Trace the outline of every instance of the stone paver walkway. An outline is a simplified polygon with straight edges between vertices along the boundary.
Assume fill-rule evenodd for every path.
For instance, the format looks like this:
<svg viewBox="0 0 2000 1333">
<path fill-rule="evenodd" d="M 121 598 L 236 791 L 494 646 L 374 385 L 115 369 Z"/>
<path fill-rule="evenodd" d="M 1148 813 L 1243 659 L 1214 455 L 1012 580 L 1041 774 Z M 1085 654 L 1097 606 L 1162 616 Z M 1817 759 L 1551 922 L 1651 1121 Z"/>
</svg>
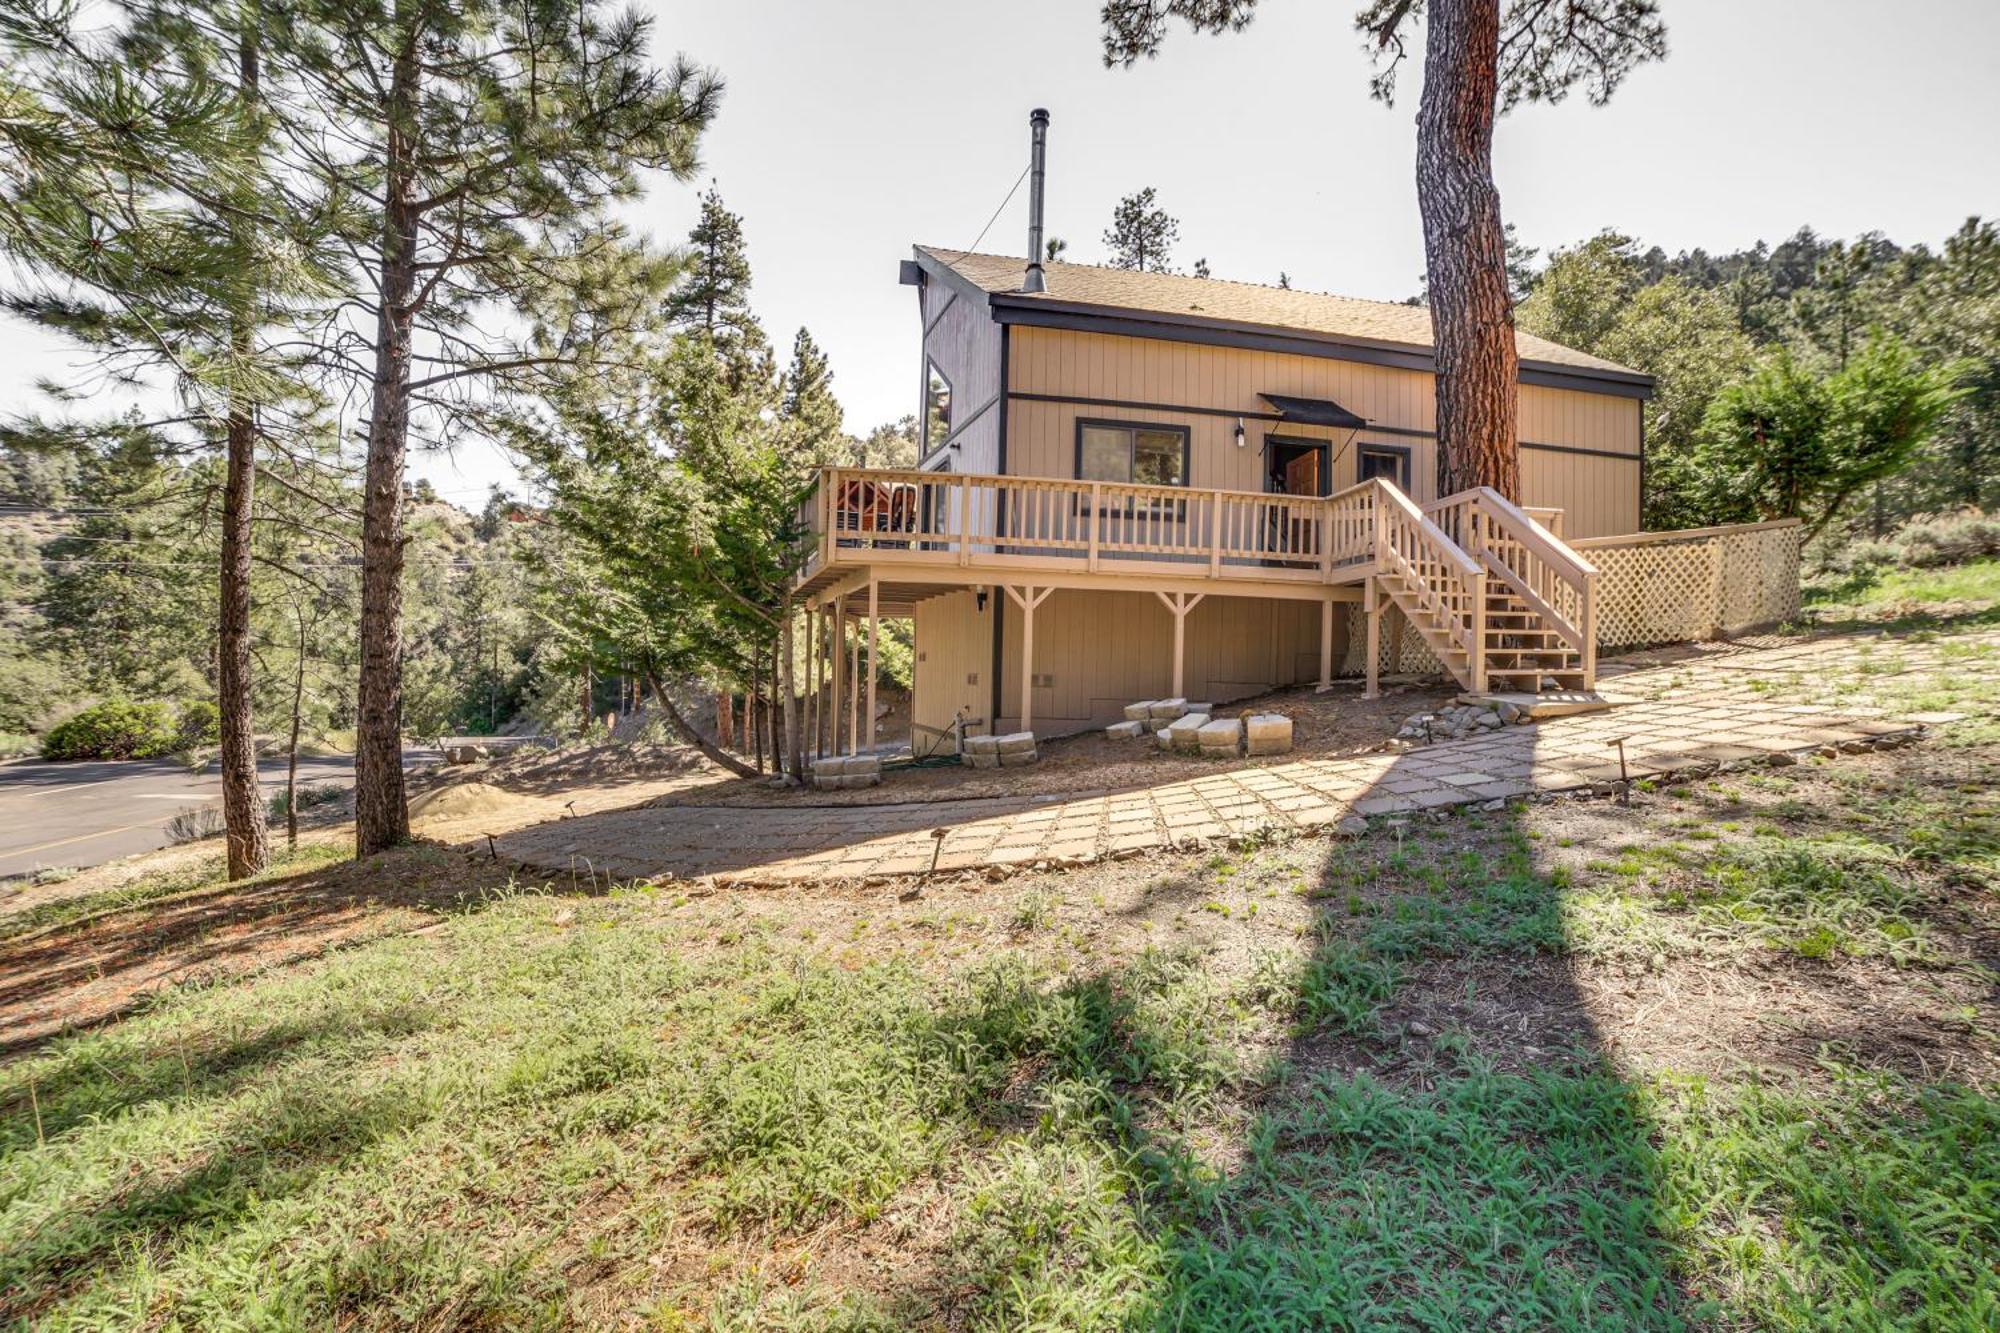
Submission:
<svg viewBox="0 0 2000 1333">
<path fill-rule="evenodd" d="M 1096 794 L 843 806 L 736 807 L 668 806 L 612 811 L 530 828 L 499 838 L 500 853 L 529 866 L 626 878 L 673 876 L 768 882 L 912 874 L 967 869 L 1047 861 L 1069 863 L 1261 832 L 1314 830 L 1354 815 L 1373 816 L 1584 787 L 1621 776 L 1616 740 L 1624 739 L 1626 771 L 1635 779 L 1707 762 L 1746 760 L 1913 731 L 1919 720 L 1888 718 L 1875 708 L 1784 703 L 1795 682 L 1901 674 L 1938 665 L 1937 646 L 1852 636 L 1697 657 L 1605 675 L 1600 690 L 1617 705 L 1608 712 L 1547 720 L 1401 753 L 1240 766 L 1200 778 Z"/>
</svg>

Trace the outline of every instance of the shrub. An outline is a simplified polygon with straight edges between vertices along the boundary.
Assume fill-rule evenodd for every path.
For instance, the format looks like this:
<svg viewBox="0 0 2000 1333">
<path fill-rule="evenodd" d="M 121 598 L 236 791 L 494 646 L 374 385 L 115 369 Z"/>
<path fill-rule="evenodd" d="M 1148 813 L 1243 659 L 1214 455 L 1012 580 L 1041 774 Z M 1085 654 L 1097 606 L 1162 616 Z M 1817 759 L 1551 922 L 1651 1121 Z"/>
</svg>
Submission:
<svg viewBox="0 0 2000 1333">
<path fill-rule="evenodd" d="M 178 719 L 175 749 L 192 750 L 219 743 L 219 709 L 213 701 L 197 700 L 184 706 Z"/>
<path fill-rule="evenodd" d="M 49 730 L 42 739 L 42 756 L 49 760 L 122 759 L 151 758 L 173 751 L 177 734 L 165 707 L 158 703 L 139 703 L 122 699 L 110 699 L 85 709 Z"/>
<path fill-rule="evenodd" d="M 1959 564 L 1979 558 L 2000 555 L 2000 520 L 1969 510 L 1911 524 L 1896 535 L 1903 563 L 1917 567 L 1931 567 Z"/>
</svg>

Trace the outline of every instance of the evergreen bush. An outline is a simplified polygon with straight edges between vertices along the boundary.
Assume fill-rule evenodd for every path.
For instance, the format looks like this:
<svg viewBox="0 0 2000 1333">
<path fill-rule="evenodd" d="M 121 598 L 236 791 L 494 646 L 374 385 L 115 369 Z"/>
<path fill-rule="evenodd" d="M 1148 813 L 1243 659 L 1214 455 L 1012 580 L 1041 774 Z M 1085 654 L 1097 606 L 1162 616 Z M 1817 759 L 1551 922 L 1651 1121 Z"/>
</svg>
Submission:
<svg viewBox="0 0 2000 1333">
<path fill-rule="evenodd" d="M 164 705 L 157 703 L 139 703 L 123 699 L 110 699 L 83 710 L 49 730 L 42 739 L 42 756 L 50 760 L 121 759 L 150 758 L 169 753 L 176 747 L 176 729 Z"/>
</svg>

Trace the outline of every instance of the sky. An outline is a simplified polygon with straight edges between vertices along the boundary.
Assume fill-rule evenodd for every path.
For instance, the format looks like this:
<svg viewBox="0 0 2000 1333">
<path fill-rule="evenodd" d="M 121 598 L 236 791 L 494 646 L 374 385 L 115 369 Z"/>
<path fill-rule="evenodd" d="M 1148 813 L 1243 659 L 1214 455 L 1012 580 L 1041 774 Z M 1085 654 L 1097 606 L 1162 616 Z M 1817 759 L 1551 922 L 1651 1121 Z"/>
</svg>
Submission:
<svg viewBox="0 0 2000 1333">
<path fill-rule="evenodd" d="M 1024 253 L 1027 186 L 1000 208 L 1027 163 L 1029 109 L 1050 109 L 1046 222 L 1077 263 L 1102 260 L 1102 233 L 1120 196 L 1149 185 L 1180 223 L 1177 266 L 1205 257 L 1214 275 L 1396 301 L 1418 290 L 1423 261 L 1414 183 L 1414 115 L 1422 83 L 1412 62 L 1393 108 L 1369 99 L 1370 61 L 1351 25 L 1361 0 L 1263 0 L 1248 30 L 1217 37 L 1172 30 L 1159 57 L 1125 71 L 1101 65 L 1097 0 L 650 0 L 657 53 L 681 53 L 720 72 L 728 87 L 695 182 L 660 181 L 630 218 L 664 242 L 683 239 L 710 180 L 743 220 L 755 278 L 752 301 L 781 352 L 803 324 L 828 352 L 850 433 L 916 410 L 919 329 L 914 290 L 897 285 L 897 265 L 914 242 L 965 248 L 992 222 L 980 249 Z M 1495 169 L 1504 215 L 1525 243 L 1548 250 L 1612 228 L 1672 251 L 1777 242 L 1804 224 L 1833 237 L 1878 230 L 1901 243 L 1938 242 L 1972 214 L 2000 214 L 2000 8 L 1986 0 L 1905 0 L 1891 22 L 1879 0 L 1664 0 L 1669 58 L 1636 70 L 1605 108 L 1573 99 L 1515 110 L 1496 129 Z M 76 357 L 51 339 L 0 314 L 0 416 L 37 407 L 36 378 L 76 376 Z M 412 471 L 462 503 L 476 504 L 489 484 L 519 485 L 512 464 L 495 446 L 412 459 Z"/>
</svg>

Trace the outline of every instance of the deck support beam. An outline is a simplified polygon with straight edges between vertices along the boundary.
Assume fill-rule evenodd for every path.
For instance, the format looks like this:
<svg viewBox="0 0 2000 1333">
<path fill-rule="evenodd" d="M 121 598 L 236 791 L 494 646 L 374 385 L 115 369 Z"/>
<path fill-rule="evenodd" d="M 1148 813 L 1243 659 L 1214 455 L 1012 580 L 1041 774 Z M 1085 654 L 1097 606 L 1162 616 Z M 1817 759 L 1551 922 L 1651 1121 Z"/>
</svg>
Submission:
<svg viewBox="0 0 2000 1333">
<path fill-rule="evenodd" d="M 1364 608 L 1366 619 L 1366 686 L 1363 698 L 1372 700 L 1379 697 L 1379 677 L 1381 598 L 1378 579 L 1370 578 L 1365 585 Z"/>
<path fill-rule="evenodd" d="M 860 634 L 859 627 L 850 623 L 847 627 L 847 640 L 848 668 L 846 685 L 847 743 L 846 754 L 858 753 L 859 731 Z"/>
<path fill-rule="evenodd" d="M 1168 593 L 1155 591 L 1155 595 L 1174 617 L 1171 696 L 1185 697 L 1184 678 L 1185 621 L 1187 613 L 1204 600 L 1206 594 Z"/>
<path fill-rule="evenodd" d="M 1032 712 L 1034 621 L 1034 612 L 1054 591 L 1053 586 L 1044 586 L 1038 589 L 1033 585 L 1002 585 L 1003 591 L 1022 611 L 1023 626 L 1022 639 L 1022 664 L 1019 730 L 1032 731 Z"/>
</svg>

